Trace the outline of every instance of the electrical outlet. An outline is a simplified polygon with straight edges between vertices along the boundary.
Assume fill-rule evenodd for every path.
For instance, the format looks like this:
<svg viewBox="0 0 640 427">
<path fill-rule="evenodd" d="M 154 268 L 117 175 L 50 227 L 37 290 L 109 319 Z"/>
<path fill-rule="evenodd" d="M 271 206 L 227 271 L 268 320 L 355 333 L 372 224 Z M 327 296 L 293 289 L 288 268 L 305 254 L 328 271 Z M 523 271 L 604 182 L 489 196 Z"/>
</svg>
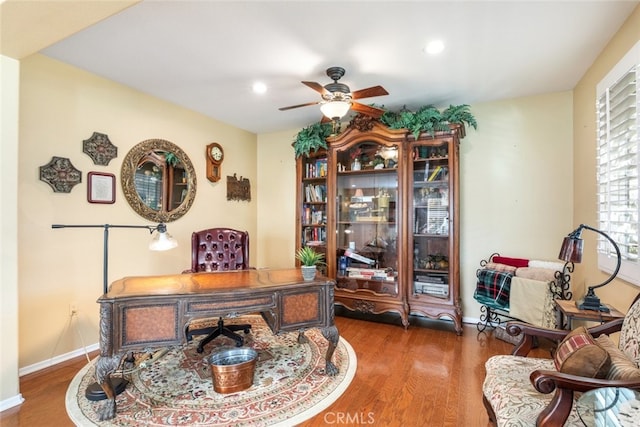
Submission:
<svg viewBox="0 0 640 427">
<path fill-rule="evenodd" d="M 78 313 L 77 303 L 70 303 L 69 308 L 69 315 L 72 317 L 77 315 Z"/>
</svg>

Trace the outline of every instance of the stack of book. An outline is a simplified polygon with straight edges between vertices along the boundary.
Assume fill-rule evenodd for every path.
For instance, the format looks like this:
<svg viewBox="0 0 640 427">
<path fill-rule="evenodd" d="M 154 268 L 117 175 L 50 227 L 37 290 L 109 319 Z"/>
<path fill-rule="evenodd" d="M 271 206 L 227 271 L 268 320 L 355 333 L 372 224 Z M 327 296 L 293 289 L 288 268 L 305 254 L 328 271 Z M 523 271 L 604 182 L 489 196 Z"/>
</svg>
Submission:
<svg viewBox="0 0 640 427">
<path fill-rule="evenodd" d="M 438 296 L 447 297 L 449 293 L 449 288 L 446 275 L 421 275 L 419 274 L 415 276 L 414 285 L 415 293 L 436 295 Z"/>
<path fill-rule="evenodd" d="M 392 272 L 390 277 L 389 273 L 384 269 L 356 268 L 358 267 L 347 267 L 347 273 L 348 277 L 353 278 L 365 279 L 372 280 L 389 281 L 394 282 L 394 277 Z"/>
</svg>

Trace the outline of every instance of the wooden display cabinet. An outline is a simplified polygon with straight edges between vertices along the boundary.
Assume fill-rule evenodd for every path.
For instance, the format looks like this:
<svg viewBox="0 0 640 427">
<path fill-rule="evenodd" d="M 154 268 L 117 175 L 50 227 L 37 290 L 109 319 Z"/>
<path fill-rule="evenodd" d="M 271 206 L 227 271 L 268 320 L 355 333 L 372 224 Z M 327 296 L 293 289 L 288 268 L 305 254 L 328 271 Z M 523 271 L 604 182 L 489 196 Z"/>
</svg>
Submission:
<svg viewBox="0 0 640 427">
<path fill-rule="evenodd" d="M 336 281 L 335 302 L 352 311 L 375 314 L 393 312 L 398 313 L 405 328 L 409 326 L 409 314 L 416 314 L 435 319 L 450 317 L 457 333 L 462 334 L 462 314 L 459 295 L 458 145 L 464 131 L 463 126 L 452 126 L 450 132 L 439 132 L 433 135 L 423 134 L 416 140 L 407 129 L 391 130 L 375 119 L 361 117 L 338 136 L 327 138 L 328 149 L 312 156 L 299 158 L 297 162 L 298 194 L 296 232 L 298 245 L 315 245 L 323 250 L 327 257 L 326 275 Z M 309 186 L 321 186 L 326 192 L 326 199 L 319 201 L 309 200 Z M 318 176 L 307 173 L 315 164 L 326 164 L 325 175 Z M 324 233 L 319 241 L 306 237 L 312 228 L 321 228 Z M 316 218 L 327 218 L 320 224 L 316 224 Z"/>
</svg>

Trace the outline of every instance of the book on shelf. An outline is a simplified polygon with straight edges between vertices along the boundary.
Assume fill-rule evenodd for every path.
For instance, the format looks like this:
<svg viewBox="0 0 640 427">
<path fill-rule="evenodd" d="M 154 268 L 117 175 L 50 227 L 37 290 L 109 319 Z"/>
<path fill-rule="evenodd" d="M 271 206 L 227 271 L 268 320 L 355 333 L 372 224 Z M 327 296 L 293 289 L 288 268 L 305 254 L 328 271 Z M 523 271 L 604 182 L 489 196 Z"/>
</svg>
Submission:
<svg viewBox="0 0 640 427">
<path fill-rule="evenodd" d="M 448 297 L 449 293 L 448 285 L 444 284 L 444 285 L 433 284 L 420 282 L 414 282 L 414 289 L 415 293 L 424 294 L 430 294 L 444 297 Z"/>
<path fill-rule="evenodd" d="M 314 162 L 306 163 L 305 170 L 305 178 L 322 178 L 326 177 L 327 173 L 327 159 L 318 159 Z"/>
<path fill-rule="evenodd" d="M 425 283 L 442 284 L 446 284 L 448 283 L 446 274 L 436 275 L 423 275 L 417 274 L 415 277 L 415 282 Z"/>
<path fill-rule="evenodd" d="M 375 264 L 375 260 L 365 257 L 354 252 L 349 249 L 345 250 L 344 255 L 348 257 L 366 264 L 372 265 Z"/>
<path fill-rule="evenodd" d="M 326 186 L 322 184 L 314 185 L 310 184 L 305 186 L 305 200 L 307 203 L 316 202 L 326 202 Z"/>
<path fill-rule="evenodd" d="M 354 267 L 347 267 L 347 276 L 351 278 L 356 278 L 372 280 L 391 281 L 395 280 L 393 274 L 389 275 L 388 271 L 384 269 L 358 268 Z"/>
</svg>

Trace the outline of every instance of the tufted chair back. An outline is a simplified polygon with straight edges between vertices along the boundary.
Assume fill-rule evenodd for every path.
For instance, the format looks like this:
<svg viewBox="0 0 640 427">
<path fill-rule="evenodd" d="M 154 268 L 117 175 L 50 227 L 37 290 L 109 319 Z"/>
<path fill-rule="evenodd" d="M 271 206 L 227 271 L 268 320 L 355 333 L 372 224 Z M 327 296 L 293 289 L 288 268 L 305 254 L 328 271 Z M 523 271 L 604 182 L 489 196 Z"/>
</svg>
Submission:
<svg viewBox="0 0 640 427">
<path fill-rule="evenodd" d="M 216 271 L 221 271 L 249 269 L 249 236 L 247 232 L 228 228 L 213 228 L 192 233 L 192 261 L 191 272 Z"/>
</svg>

